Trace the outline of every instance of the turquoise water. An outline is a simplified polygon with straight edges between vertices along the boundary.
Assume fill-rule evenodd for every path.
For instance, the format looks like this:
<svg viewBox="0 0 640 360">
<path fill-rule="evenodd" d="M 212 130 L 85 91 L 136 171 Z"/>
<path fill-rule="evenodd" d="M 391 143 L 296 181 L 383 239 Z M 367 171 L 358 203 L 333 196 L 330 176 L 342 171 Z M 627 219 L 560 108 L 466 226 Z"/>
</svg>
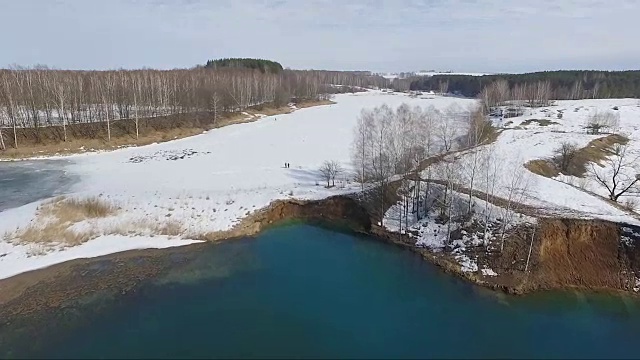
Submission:
<svg viewBox="0 0 640 360">
<path fill-rule="evenodd" d="M 141 287 L 137 292 L 111 300 L 106 310 L 92 316 L 90 322 L 68 329 L 56 328 L 57 340 L 47 345 L 47 332 L 38 334 L 44 345 L 36 355 L 51 357 L 158 357 L 312 357 L 316 358 L 533 357 L 566 357 L 611 358 L 640 356 L 640 305 L 622 297 L 569 294 L 542 295 L 520 298 L 510 297 L 480 289 L 442 273 L 415 254 L 375 240 L 308 225 L 292 225 L 267 231 L 256 239 L 232 241 L 208 247 L 185 269 L 167 275 Z"/>
</svg>

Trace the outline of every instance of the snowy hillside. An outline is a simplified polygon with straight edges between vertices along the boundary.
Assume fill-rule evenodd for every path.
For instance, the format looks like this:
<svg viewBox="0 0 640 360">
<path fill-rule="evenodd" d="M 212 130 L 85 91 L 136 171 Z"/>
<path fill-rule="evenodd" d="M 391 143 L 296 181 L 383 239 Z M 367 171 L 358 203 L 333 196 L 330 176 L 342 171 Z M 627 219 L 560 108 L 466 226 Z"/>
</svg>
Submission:
<svg viewBox="0 0 640 360">
<path fill-rule="evenodd" d="M 477 272 L 483 276 L 497 276 L 496 272 L 487 265 L 486 257 L 493 253 L 501 253 L 509 232 L 535 227 L 537 220 L 531 216 L 596 219 L 639 225 L 638 208 L 628 204 L 640 204 L 640 186 L 631 187 L 632 191 L 623 194 L 616 202 L 609 200 L 610 190 L 597 180 L 596 174 L 612 188 L 614 170 L 616 172 L 617 193 L 631 185 L 640 172 L 640 101 L 635 99 L 557 101 L 550 106 L 530 109 L 524 106 L 522 116 L 507 118 L 495 116 L 490 118 L 500 132 L 495 142 L 448 155 L 441 161 L 430 165 L 421 174 L 421 179 L 432 179 L 440 183 L 431 185 L 431 192 L 412 181 L 405 181 L 400 187 L 400 201 L 389 208 L 385 215 L 383 226 L 391 231 L 407 234 L 414 239 L 416 246 L 429 248 L 433 252 L 443 252 L 459 265 L 463 272 Z M 571 144 L 573 165 L 579 164 L 571 175 L 562 174 L 558 164 L 558 149 L 563 145 Z M 594 135 L 591 130 L 595 120 L 606 130 Z M 510 107 L 513 114 L 517 105 L 503 106 L 503 111 Z M 418 189 L 417 203 L 415 193 L 403 189 Z M 611 152 L 617 146 L 625 152 Z"/>
<path fill-rule="evenodd" d="M 374 107 L 385 103 L 395 108 L 402 103 L 444 109 L 455 103 L 464 109 L 474 100 L 446 97 L 412 98 L 403 94 L 386 94 L 379 92 L 337 95 L 334 105 L 300 109 L 290 114 L 265 117 L 256 122 L 235 125 L 213 130 L 197 136 L 149 146 L 122 149 L 105 153 L 88 153 L 66 157 L 74 163 L 66 170 L 80 179 L 69 196 L 80 199 L 97 198 L 114 207 L 113 214 L 69 223 L 74 238 L 89 240 L 81 245 L 71 247 L 57 243 L 54 238 L 45 243 L 24 244 L 16 241 L 16 234 L 35 227 L 52 225 L 44 210 L 57 204 L 40 202 L 0 213 L 0 266 L 0 278 L 75 258 L 98 256 L 129 249 L 163 247 L 187 244 L 212 232 L 228 230 L 249 214 L 266 206 L 277 198 L 318 199 L 359 189 L 359 185 L 348 180 L 353 129 L 361 109 Z M 317 168 L 326 160 L 335 160 L 348 170 L 333 189 L 324 188 Z M 284 162 L 291 163 L 290 168 L 284 169 Z"/>
<path fill-rule="evenodd" d="M 524 164 L 531 160 L 548 159 L 554 156 L 554 152 L 564 141 L 573 144 L 579 148 L 583 148 L 593 140 L 607 137 L 606 133 L 595 135 L 587 134 L 585 127 L 590 116 L 596 113 L 615 113 L 619 118 L 619 127 L 611 131 L 629 137 L 629 157 L 640 155 L 640 102 L 636 99 L 603 99 L 601 100 L 586 100 L 556 101 L 553 106 L 531 109 L 526 109 L 523 116 L 502 119 L 494 118 L 496 125 L 505 129 L 494 144 L 469 152 L 458 160 L 462 164 L 471 161 L 474 152 L 494 151 L 501 167 L 501 176 L 499 184 L 496 188 L 496 195 L 505 197 L 514 173 L 524 170 L 527 174 L 525 203 L 540 209 L 543 214 L 584 218 L 596 218 L 620 222 L 639 223 L 635 216 L 604 199 L 607 195 L 606 188 L 596 182 L 589 173 L 580 178 L 562 175 L 551 178 L 531 173 L 524 168 Z M 638 166 L 630 166 L 625 170 L 640 173 Z M 603 171 L 611 171 L 603 161 Z M 628 194 L 635 198 L 639 194 Z M 563 113 L 560 119 L 558 113 Z"/>
</svg>

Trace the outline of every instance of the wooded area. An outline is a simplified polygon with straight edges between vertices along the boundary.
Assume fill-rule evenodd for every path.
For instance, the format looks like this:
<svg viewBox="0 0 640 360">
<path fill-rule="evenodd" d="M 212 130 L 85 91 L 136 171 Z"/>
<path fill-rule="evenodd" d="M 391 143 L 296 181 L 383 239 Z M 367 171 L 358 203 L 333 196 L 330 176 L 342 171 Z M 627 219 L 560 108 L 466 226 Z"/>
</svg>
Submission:
<svg viewBox="0 0 640 360">
<path fill-rule="evenodd" d="M 485 87 L 497 81 L 504 80 L 510 89 L 529 86 L 533 84 L 548 82 L 551 90 L 550 99 L 616 98 L 635 98 L 640 97 L 640 71 L 546 71 L 533 73 L 517 74 L 501 74 L 480 76 L 458 75 L 439 75 L 399 80 L 397 86 L 401 88 L 408 87 L 412 90 L 430 91 L 439 92 L 444 88 L 451 93 L 469 97 L 477 97 Z"/>
<path fill-rule="evenodd" d="M 278 73 L 284 69 L 281 64 L 277 62 L 263 59 L 241 58 L 223 58 L 225 59 L 208 60 L 204 67 L 213 69 L 226 68 L 241 68 L 259 70 L 263 73 L 269 72 L 272 73 Z"/>
<path fill-rule="evenodd" d="M 320 100 L 328 98 L 332 93 L 351 91 L 358 87 L 384 86 L 388 83 L 384 78 L 332 71 L 302 71 L 284 70 L 276 74 L 252 69 L 235 68 L 167 70 L 70 71 L 66 70 L 50 70 L 45 67 L 29 68 L 16 67 L 8 70 L 0 70 L 0 135 L 2 147 L 18 147 L 22 143 L 41 143 L 67 141 L 70 137 L 88 139 L 100 138 L 111 142 L 113 126 L 118 122 L 120 132 L 138 138 L 141 128 L 141 119 L 155 119 L 164 121 L 163 129 L 181 127 L 187 117 L 195 117 L 199 125 L 215 123 L 221 114 L 242 111 L 252 106 L 270 104 L 276 107 L 286 105 L 291 101 Z M 179 115 L 183 122 L 174 120 Z"/>
</svg>

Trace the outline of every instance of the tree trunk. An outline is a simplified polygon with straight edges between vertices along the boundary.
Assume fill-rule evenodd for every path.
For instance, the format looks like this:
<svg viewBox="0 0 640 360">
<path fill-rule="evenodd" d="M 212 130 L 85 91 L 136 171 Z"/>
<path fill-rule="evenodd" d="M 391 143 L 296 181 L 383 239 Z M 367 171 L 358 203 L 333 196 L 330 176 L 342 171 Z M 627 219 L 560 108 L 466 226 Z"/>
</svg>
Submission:
<svg viewBox="0 0 640 360">
<path fill-rule="evenodd" d="M 15 119 L 14 122 L 13 126 L 14 140 L 14 146 L 17 150 L 18 148 L 17 135 Z"/>
<path fill-rule="evenodd" d="M 536 229 L 534 225 L 533 232 L 531 238 L 530 246 L 529 250 L 525 267 L 525 274 L 528 270 L 528 267 L 532 250 L 533 243 L 535 236 L 535 231 Z"/>
<path fill-rule="evenodd" d="M 63 130 L 64 142 L 68 141 L 67 140 L 66 122 L 64 115 L 63 113 L 62 120 L 63 126 Z"/>
<path fill-rule="evenodd" d="M 6 150 L 5 144 L 4 141 L 2 132 L 2 128 L 0 128 L 0 150 Z"/>
<path fill-rule="evenodd" d="M 107 109 L 106 114 L 107 132 L 107 139 L 109 143 L 111 139 L 110 121 L 109 118 L 109 109 Z"/>
<path fill-rule="evenodd" d="M 134 89 L 134 96 L 135 118 L 135 122 L 136 140 L 140 139 L 139 138 L 139 123 L 138 114 L 137 97 L 135 93 L 136 89 Z"/>
</svg>

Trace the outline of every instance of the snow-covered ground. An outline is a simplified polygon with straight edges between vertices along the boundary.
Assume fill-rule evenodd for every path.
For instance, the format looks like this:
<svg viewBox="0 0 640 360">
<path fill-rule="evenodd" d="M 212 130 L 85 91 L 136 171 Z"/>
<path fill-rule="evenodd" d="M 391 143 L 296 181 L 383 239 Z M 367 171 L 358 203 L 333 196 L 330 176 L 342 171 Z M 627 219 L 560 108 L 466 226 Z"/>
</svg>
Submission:
<svg viewBox="0 0 640 360">
<path fill-rule="evenodd" d="M 398 78 L 404 78 L 400 75 L 404 75 L 404 77 L 415 76 L 423 76 L 446 75 L 460 75 L 475 76 L 479 76 L 490 75 L 490 73 L 485 73 L 463 72 L 449 72 L 427 71 L 419 71 L 417 72 L 393 73 L 389 73 L 381 74 L 382 77 L 392 80 Z"/>
<path fill-rule="evenodd" d="M 630 138 L 629 157 L 634 158 L 640 154 L 640 99 L 607 99 L 593 100 L 557 101 L 552 106 L 525 110 L 525 114 L 519 117 L 504 119 L 494 118 L 495 125 L 504 129 L 495 143 L 459 153 L 446 158 L 456 169 L 454 182 L 468 187 L 473 177 L 474 189 L 506 199 L 510 198 L 516 202 L 535 208 L 542 216 L 558 216 L 574 218 L 600 219 L 636 225 L 640 225 L 638 216 L 604 199 L 607 195 L 606 189 L 595 182 L 591 176 L 580 178 L 562 175 L 550 178 L 534 174 L 525 168 L 524 164 L 531 160 L 548 159 L 554 156 L 554 150 L 567 141 L 580 148 L 608 134 L 592 135 L 586 133 L 585 126 L 589 117 L 595 113 L 611 112 L 619 115 L 620 123 L 616 132 Z M 452 228 L 437 221 L 438 214 L 434 212 L 419 221 L 410 213 L 407 225 L 402 226 L 402 233 L 408 232 L 416 241 L 416 246 L 423 246 L 435 251 L 447 248 L 460 264 L 462 271 L 478 271 L 477 262 L 466 253 L 467 247 L 476 247 L 483 242 L 476 234 L 462 234 L 461 239 L 449 242 L 449 232 L 458 230 L 463 224 L 452 222 Z M 488 205 L 482 200 L 474 197 L 475 209 L 472 219 L 466 219 L 467 225 L 476 218 L 482 224 L 488 217 L 491 222 L 500 221 L 505 217 L 506 209 L 492 205 Z M 400 231 L 399 219 L 402 207 L 400 202 L 389 209 L 385 217 L 385 227 L 392 231 Z M 432 165 L 430 172 L 425 171 L 421 177 L 446 180 L 446 163 Z M 532 223 L 534 219 L 522 215 L 510 221 L 511 225 L 523 222 Z M 623 170 L 632 176 L 640 172 L 639 162 Z M 495 272 L 491 269 L 481 269 L 484 276 L 494 276 Z M 531 119 L 540 119 L 544 122 L 526 122 Z M 458 198 L 464 199 L 469 195 L 460 194 Z M 555 122 L 544 127 L 545 121 Z M 477 164 L 476 171 L 472 171 L 473 163 Z M 558 112 L 563 112 L 562 118 L 557 117 Z M 602 171 L 612 171 L 605 167 Z"/>
<path fill-rule="evenodd" d="M 637 217 L 613 205 L 595 194 L 606 197 L 606 190 L 588 175 L 584 178 L 569 177 L 562 175 L 555 178 L 549 178 L 531 173 L 523 167 L 527 161 L 539 159 L 548 159 L 554 156 L 554 149 L 558 148 L 562 142 L 568 141 L 581 148 L 586 146 L 589 142 L 607 135 L 589 135 L 584 128 L 589 116 L 595 112 L 611 111 L 620 115 L 620 128 L 617 132 L 630 138 L 630 152 L 637 156 L 640 152 L 640 101 L 636 99 L 590 99 L 586 100 L 556 101 L 553 106 L 525 110 L 525 114 L 519 117 L 497 120 L 498 125 L 505 128 L 495 143 L 466 153 L 457 160 L 462 168 L 473 161 L 473 153 L 477 151 L 482 159 L 488 151 L 493 151 L 491 163 L 498 168 L 498 184 L 495 188 L 495 195 L 507 198 L 510 185 L 516 175 L 525 172 L 525 178 L 520 181 L 519 188 L 524 189 L 526 193 L 521 202 L 539 208 L 544 214 L 580 218 L 594 218 L 634 224 L 640 224 Z M 558 124 L 542 126 L 537 122 L 522 125 L 529 119 L 549 120 Z M 482 191 L 486 191 L 486 185 L 478 180 L 476 187 Z M 562 118 L 558 120 L 557 115 L 558 110 L 563 112 Z M 636 171 L 629 166 L 628 171 Z"/>
<path fill-rule="evenodd" d="M 463 272 L 476 272 L 478 268 L 477 260 L 468 256 L 467 249 L 475 247 L 486 246 L 491 242 L 495 243 L 503 232 L 507 233 L 519 225 L 537 223 L 535 218 L 517 213 L 512 209 L 508 209 L 494 205 L 474 196 L 469 199 L 469 195 L 454 191 L 450 192 L 448 196 L 452 197 L 452 214 L 465 214 L 471 200 L 473 213 L 470 218 L 459 219 L 454 215 L 454 221 L 444 222 L 440 220 L 438 207 L 443 205 L 439 202 L 444 191 L 444 186 L 432 184 L 430 197 L 427 202 L 429 210 L 422 218 L 418 220 L 415 213 L 411 211 L 413 207 L 409 205 L 411 210 L 405 208 L 402 200 L 390 207 L 385 214 L 383 226 L 388 230 L 394 232 L 400 232 L 414 238 L 416 247 L 423 247 L 435 252 L 448 250 L 460 265 Z M 495 272 L 489 268 L 483 268 L 482 273 L 486 276 L 496 276 Z M 450 242 L 454 232 L 459 232 L 458 238 Z M 467 231 L 475 226 L 478 231 Z M 403 216 L 406 210 L 408 217 Z M 410 186 L 414 186 L 414 182 L 410 182 Z M 424 203 L 423 196 L 420 203 Z M 488 224 L 485 228 L 484 224 Z"/>
<path fill-rule="evenodd" d="M 72 230 L 80 232 L 90 230 L 98 235 L 82 245 L 69 247 L 15 244 L 10 237 L 12 233 L 33 223 L 41 201 L 0 213 L 0 279 L 26 271 L 72 259 L 98 256 L 131 249 L 158 248 L 188 244 L 207 233 L 228 230 L 249 214 L 266 206 L 277 198 L 318 199 L 359 189 L 359 185 L 348 181 L 346 175 L 336 183 L 336 188 L 326 189 L 317 169 L 326 160 L 336 160 L 349 172 L 353 129 L 361 109 L 374 107 L 385 103 L 395 108 L 404 102 L 410 105 L 433 106 L 442 110 L 455 103 L 465 108 L 474 102 L 469 99 L 433 96 L 428 99 L 412 98 L 404 94 L 390 95 L 375 91 L 365 93 L 337 95 L 333 105 L 301 109 L 289 114 L 266 117 L 254 122 L 220 128 L 192 137 L 149 146 L 124 148 L 110 152 L 80 154 L 64 157 L 73 163 L 65 169 L 69 174 L 78 177 L 78 182 L 71 188 L 69 196 L 81 198 L 98 197 L 118 208 L 116 214 L 103 218 L 85 220 L 73 225 Z M 169 223 L 179 228 L 179 236 L 149 236 L 154 226 Z M 290 168 L 284 169 L 284 162 L 291 163 Z"/>
<path fill-rule="evenodd" d="M 567 141 L 575 144 L 579 147 L 583 147 L 593 140 L 607 135 L 589 135 L 584 128 L 589 117 L 596 112 L 602 113 L 607 112 L 618 114 L 620 119 L 620 127 L 616 132 L 627 136 L 630 140 L 630 156 L 640 153 L 640 101 L 636 99 L 590 99 L 558 101 L 552 106 L 527 110 L 523 116 L 502 120 L 507 129 L 501 134 L 496 143 L 496 152 L 506 159 L 506 163 L 513 162 L 523 164 L 530 160 L 551 158 L 554 154 L 554 150 L 563 142 Z M 604 187 L 596 183 L 592 177 L 588 175 L 584 178 L 575 178 L 569 179 L 565 176 L 559 176 L 553 179 L 531 173 L 526 203 L 543 209 L 549 213 L 589 218 L 593 218 L 638 224 L 637 218 L 589 192 L 606 197 L 607 193 Z M 521 124 L 529 119 L 542 119 L 558 123 L 545 126 L 533 121 L 528 125 Z M 560 110 L 564 114 L 560 120 L 556 115 Z M 511 173 L 505 170 L 503 174 L 508 177 Z M 636 172 L 631 166 L 625 170 Z M 506 186 L 500 186 L 501 191 L 506 191 Z"/>
</svg>

